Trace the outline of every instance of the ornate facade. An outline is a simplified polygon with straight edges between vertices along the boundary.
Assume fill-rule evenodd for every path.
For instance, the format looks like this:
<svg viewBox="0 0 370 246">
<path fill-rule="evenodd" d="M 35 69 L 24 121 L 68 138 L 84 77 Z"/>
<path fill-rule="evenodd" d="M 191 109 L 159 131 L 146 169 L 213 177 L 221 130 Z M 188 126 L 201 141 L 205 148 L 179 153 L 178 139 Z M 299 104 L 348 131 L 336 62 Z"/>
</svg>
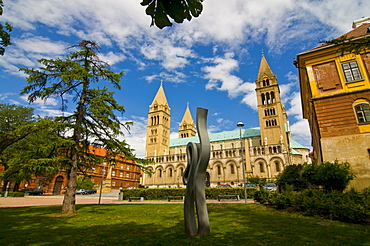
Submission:
<svg viewBox="0 0 370 246">
<path fill-rule="evenodd" d="M 246 175 L 257 175 L 261 177 L 272 179 L 276 177 L 287 165 L 308 162 L 309 149 L 292 139 L 285 109 L 280 99 L 280 92 L 277 79 L 270 68 L 264 56 L 262 56 L 256 84 L 256 92 L 258 100 L 258 112 L 260 127 L 209 134 L 211 145 L 211 155 L 206 175 L 206 185 L 213 186 L 220 184 L 228 184 L 235 186 L 243 184 L 242 154 L 245 164 Z M 196 132 L 196 128 L 188 106 L 179 127 L 179 139 L 170 139 L 170 108 L 166 98 L 162 83 L 149 109 L 146 143 L 146 158 L 155 162 L 149 167 L 153 173 L 151 176 L 144 174 L 143 185 L 150 187 L 182 187 L 182 175 L 187 164 L 186 149 L 187 142 L 199 142 Z"/>
</svg>

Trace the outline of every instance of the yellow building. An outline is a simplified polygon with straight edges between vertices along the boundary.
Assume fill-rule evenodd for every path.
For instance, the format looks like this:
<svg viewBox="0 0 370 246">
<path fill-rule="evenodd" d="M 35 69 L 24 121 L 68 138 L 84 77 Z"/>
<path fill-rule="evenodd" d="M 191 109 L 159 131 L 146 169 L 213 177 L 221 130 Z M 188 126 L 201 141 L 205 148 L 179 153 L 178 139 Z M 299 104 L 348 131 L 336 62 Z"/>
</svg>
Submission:
<svg viewBox="0 0 370 246">
<path fill-rule="evenodd" d="M 221 184 L 239 185 L 243 183 L 242 152 L 245 162 L 246 175 L 256 175 L 266 178 L 275 178 L 287 165 L 307 162 L 309 150 L 291 138 L 286 112 L 280 98 L 280 92 L 277 79 L 270 68 L 264 56 L 262 56 L 256 84 L 256 92 L 258 100 L 258 112 L 260 127 L 242 129 L 242 147 L 240 139 L 240 131 L 236 130 L 209 134 L 211 145 L 211 154 L 206 176 L 206 186 L 214 186 Z M 143 178 L 143 185 L 150 187 L 182 187 L 182 175 L 187 164 L 186 147 L 189 142 L 199 142 L 196 132 L 196 128 L 188 106 L 186 109 L 183 118 L 179 126 L 179 139 L 170 139 L 170 108 L 162 84 L 149 108 L 146 142 L 146 158 L 154 162 L 149 168 L 154 174 L 150 176 L 145 174 Z"/>
<path fill-rule="evenodd" d="M 354 187 L 361 188 L 370 186 L 370 80 L 370 56 L 369 49 L 358 54 L 346 52 L 342 53 L 338 46 L 324 44 L 297 55 L 303 112 L 303 116 L 309 121 L 312 137 L 313 157 L 317 162 L 338 160 L 344 162 L 349 162 L 358 177 L 350 184 Z M 353 23 L 354 29 L 343 35 L 348 38 L 359 39 L 370 36 L 370 17 L 361 19 Z"/>
</svg>

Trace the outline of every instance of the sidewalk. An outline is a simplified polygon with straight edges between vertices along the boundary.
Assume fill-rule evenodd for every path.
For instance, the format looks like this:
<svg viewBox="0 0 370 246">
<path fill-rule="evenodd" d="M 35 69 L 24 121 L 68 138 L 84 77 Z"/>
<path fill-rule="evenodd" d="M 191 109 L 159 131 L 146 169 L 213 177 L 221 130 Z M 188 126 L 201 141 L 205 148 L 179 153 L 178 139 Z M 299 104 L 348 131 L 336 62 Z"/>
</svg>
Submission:
<svg viewBox="0 0 370 246">
<path fill-rule="evenodd" d="M 63 199 L 64 198 L 62 195 L 56 196 L 51 196 L 45 195 L 43 196 L 38 196 L 16 197 L 0 197 L 0 208 L 9 207 L 25 207 L 32 206 L 55 205 L 62 205 Z M 174 200 L 169 202 L 164 200 L 159 201 L 157 200 L 147 200 L 142 202 L 138 201 L 134 201 L 130 202 L 126 200 L 122 201 L 118 201 L 118 193 L 116 197 L 110 196 L 111 194 L 103 193 L 101 199 L 101 204 L 171 204 L 178 203 L 180 204 L 184 202 L 180 200 Z M 90 196 L 76 195 L 76 204 L 98 204 L 99 198 L 99 194 L 95 194 Z M 238 201 L 234 200 L 224 200 L 220 201 L 214 200 L 207 200 L 207 203 L 243 203 L 246 201 L 242 200 Z M 254 203 L 251 199 L 247 203 Z"/>
</svg>

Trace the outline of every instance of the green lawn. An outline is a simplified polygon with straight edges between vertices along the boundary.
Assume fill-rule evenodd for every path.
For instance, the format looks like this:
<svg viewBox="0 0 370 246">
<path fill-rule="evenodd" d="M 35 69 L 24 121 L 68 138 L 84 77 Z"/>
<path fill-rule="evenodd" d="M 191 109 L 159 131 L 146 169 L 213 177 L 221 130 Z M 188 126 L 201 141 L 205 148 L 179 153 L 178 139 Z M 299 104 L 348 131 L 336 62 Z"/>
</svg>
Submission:
<svg viewBox="0 0 370 246">
<path fill-rule="evenodd" d="M 370 234 L 368 225 L 356 225 L 300 216 L 300 215 L 281 212 L 257 204 L 218 204 L 208 204 L 208 208 L 211 226 L 211 235 L 207 237 L 187 237 L 184 232 L 182 204 L 103 205 L 78 205 L 78 214 L 70 216 L 63 216 L 59 214 L 62 206 L 48 206 L 17 208 L 0 208 L 0 245 L 143 245 L 246 245 L 250 246 L 261 245 L 370 245 Z"/>
</svg>

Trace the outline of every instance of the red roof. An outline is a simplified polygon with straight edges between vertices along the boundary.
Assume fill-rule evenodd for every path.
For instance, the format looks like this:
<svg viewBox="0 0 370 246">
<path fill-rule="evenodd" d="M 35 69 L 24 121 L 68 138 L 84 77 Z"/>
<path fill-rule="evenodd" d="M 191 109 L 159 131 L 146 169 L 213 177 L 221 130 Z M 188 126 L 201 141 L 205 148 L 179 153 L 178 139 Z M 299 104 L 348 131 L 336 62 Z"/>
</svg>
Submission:
<svg viewBox="0 0 370 246">
<path fill-rule="evenodd" d="M 334 39 L 339 39 L 344 36 L 345 36 L 348 38 L 358 38 L 370 35 L 370 23 L 364 23 L 356 28 Z M 328 46 L 332 45 L 330 44 L 325 43 L 316 47 L 306 51 L 306 52 L 311 51 L 322 48 Z M 303 53 L 305 53 L 304 51 Z"/>
</svg>

